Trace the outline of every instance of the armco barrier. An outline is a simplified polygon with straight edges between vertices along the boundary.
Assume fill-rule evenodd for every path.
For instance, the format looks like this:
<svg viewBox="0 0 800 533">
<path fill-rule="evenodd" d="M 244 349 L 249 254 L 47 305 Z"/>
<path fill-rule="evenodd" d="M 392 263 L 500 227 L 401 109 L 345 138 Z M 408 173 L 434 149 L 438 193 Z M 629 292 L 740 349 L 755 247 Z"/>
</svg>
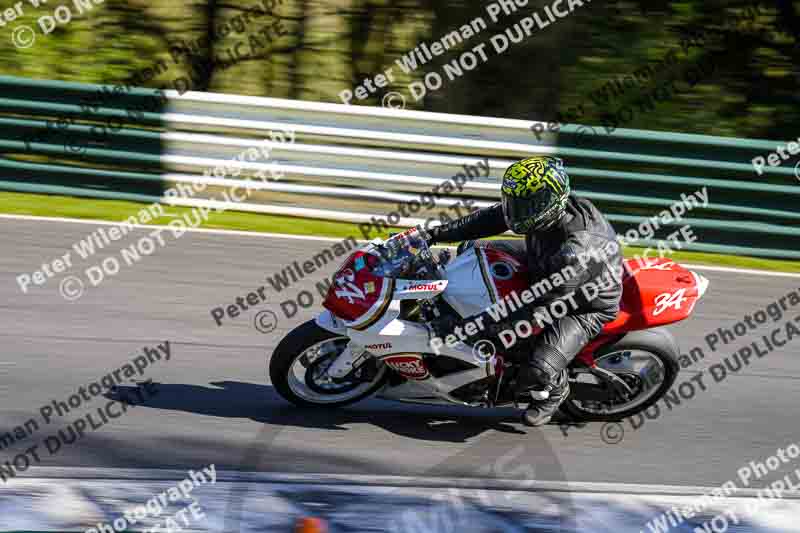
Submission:
<svg viewBox="0 0 800 533">
<path fill-rule="evenodd" d="M 481 207 L 497 200 L 499 177 L 512 160 L 538 153 L 557 154 L 567 160 L 577 193 L 597 203 L 621 234 L 686 194 L 708 187 L 709 208 L 693 210 L 680 225 L 690 223 L 699 241 L 684 245 L 687 249 L 768 257 L 800 258 L 799 208 L 800 182 L 794 177 L 794 163 L 765 169 L 764 176 L 757 176 L 750 162 L 753 157 L 771 152 L 779 142 L 624 129 L 607 134 L 603 128 L 568 125 L 537 140 L 528 121 L 196 92 L 179 93 L 0 76 L 0 109 L 0 190 L 151 201 L 176 182 L 205 182 L 207 196 L 235 183 L 232 178 L 203 177 L 203 170 L 231 162 L 230 158 L 267 137 L 269 130 L 290 129 L 296 132 L 296 143 L 273 145 L 270 162 L 243 163 L 241 178 L 272 167 L 285 175 L 280 181 L 247 180 L 245 186 L 255 190 L 246 204 L 230 204 L 236 210 L 358 222 L 384 213 L 430 189 L 479 159 L 488 158 L 491 174 L 467 183 L 462 192 L 452 193 L 451 204 L 464 195 Z M 415 225 L 428 215 L 423 211 L 418 218 L 401 218 L 399 225 Z M 655 237 L 664 238 L 678 227 L 663 227 Z"/>
</svg>

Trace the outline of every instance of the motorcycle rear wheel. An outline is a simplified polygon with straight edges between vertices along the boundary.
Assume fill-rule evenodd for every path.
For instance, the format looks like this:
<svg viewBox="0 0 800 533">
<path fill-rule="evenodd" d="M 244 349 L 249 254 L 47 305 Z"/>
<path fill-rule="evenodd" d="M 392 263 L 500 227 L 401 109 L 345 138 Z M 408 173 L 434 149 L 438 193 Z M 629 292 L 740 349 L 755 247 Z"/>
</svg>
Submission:
<svg viewBox="0 0 800 533">
<path fill-rule="evenodd" d="M 618 421 L 639 413 L 656 403 L 665 395 L 676 381 L 680 367 L 676 354 L 657 343 L 652 344 L 638 340 L 627 341 L 624 339 L 594 355 L 598 366 L 618 376 L 638 393 L 632 398 L 607 403 L 583 400 L 574 389 L 561 407 L 575 421 Z M 656 371 L 646 371 L 625 360 L 632 361 L 650 361 Z"/>
</svg>

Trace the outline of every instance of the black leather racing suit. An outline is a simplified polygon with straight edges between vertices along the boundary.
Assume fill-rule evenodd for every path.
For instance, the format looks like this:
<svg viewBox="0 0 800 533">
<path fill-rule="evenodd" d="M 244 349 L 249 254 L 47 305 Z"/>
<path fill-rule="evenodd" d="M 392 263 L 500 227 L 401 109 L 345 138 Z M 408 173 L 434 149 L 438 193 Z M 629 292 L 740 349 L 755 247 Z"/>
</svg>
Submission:
<svg viewBox="0 0 800 533">
<path fill-rule="evenodd" d="M 526 306 L 522 312 L 515 315 L 514 320 L 526 319 L 531 321 L 535 310 L 548 309 L 550 304 L 573 293 L 568 314 L 545 325 L 543 331 L 534 339 L 529 362 L 542 385 L 550 385 L 588 342 L 598 335 L 604 325 L 616 318 L 622 293 L 622 255 L 612 226 L 591 202 L 571 195 L 563 218 L 552 227 L 526 236 L 523 244 L 522 240 L 491 240 L 480 244 L 495 247 L 527 262 L 531 282 L 537 282 L 559 272 L 572 272 L 566 266 L 572 266 L 577 274 Z M 452 242 L 478 239 L 504 233 L 508 229 L 500 203 L 436 228 L 431 233 L 435 242 Z M 582 286 L 593 282 L 601 289 L 594 299 L 594 291 L 581 291 Z"/>
</svg>

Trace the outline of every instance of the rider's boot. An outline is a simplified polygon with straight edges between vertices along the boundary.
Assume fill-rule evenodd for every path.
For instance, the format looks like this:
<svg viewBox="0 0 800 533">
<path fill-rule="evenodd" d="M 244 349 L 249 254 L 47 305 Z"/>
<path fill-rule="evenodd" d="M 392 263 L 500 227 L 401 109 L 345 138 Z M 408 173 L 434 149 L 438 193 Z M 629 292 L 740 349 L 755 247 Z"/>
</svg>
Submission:
<svg viewBox="0 0 800 533">
<path fill-rule="evenodd" d="M 522 419 L 523 423 L 530 426 L 540 426 L 548 423 L 561 405 L 568 396 L 570 391 L 566 370 L 564 370 L 545 388 L 549 393 L 548 398 L 543 400 L 533 400 L 523 414 Z"/>
</svg>

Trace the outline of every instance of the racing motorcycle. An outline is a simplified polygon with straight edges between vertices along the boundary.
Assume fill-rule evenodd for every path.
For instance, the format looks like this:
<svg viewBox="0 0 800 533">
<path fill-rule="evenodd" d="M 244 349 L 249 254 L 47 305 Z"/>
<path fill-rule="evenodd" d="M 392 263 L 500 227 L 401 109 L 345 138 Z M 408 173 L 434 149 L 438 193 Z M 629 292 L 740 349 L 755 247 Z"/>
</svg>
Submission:
<svg viewBox="0 0 800 533">
<path fill-rule="evenodd" d="M 481 313 L 494 303 L 530 286 L 525 263 L 490 245 L 461 246 L 455 258 L 445 249 L 436 257 L 415 227 L 385 240 L 376 239 L 352 254 L 334 276 L 325 298 L 323 312 L 288 333 L 277 346 L 269 362 L 269 374 L 274 388 L 286 399 L 299 406 L 344 406 L 374 395 L 384 399 L 431 404 L 452 404 L 487 408 L 514 405 L 532 399 L 515 393 L 515 378 L 530 349 L 523 341 L 507 349 L 490 349 L 463 342 L 431 343 L 436 334 L 428 323 L 447 314 L 458 320 Z M 560 408 L 574 421 L 619 420 L 647 409 L 666 393 L 677 378 L 679 350 L 674 337 L 664 326 L 687 318 L 708 287 L 707 279 L 664 257 L 644 262 L 629 260 L 623 276 L 623 293 L 619 315 L 567 366 L 571 393 Z"/>
</svg>

